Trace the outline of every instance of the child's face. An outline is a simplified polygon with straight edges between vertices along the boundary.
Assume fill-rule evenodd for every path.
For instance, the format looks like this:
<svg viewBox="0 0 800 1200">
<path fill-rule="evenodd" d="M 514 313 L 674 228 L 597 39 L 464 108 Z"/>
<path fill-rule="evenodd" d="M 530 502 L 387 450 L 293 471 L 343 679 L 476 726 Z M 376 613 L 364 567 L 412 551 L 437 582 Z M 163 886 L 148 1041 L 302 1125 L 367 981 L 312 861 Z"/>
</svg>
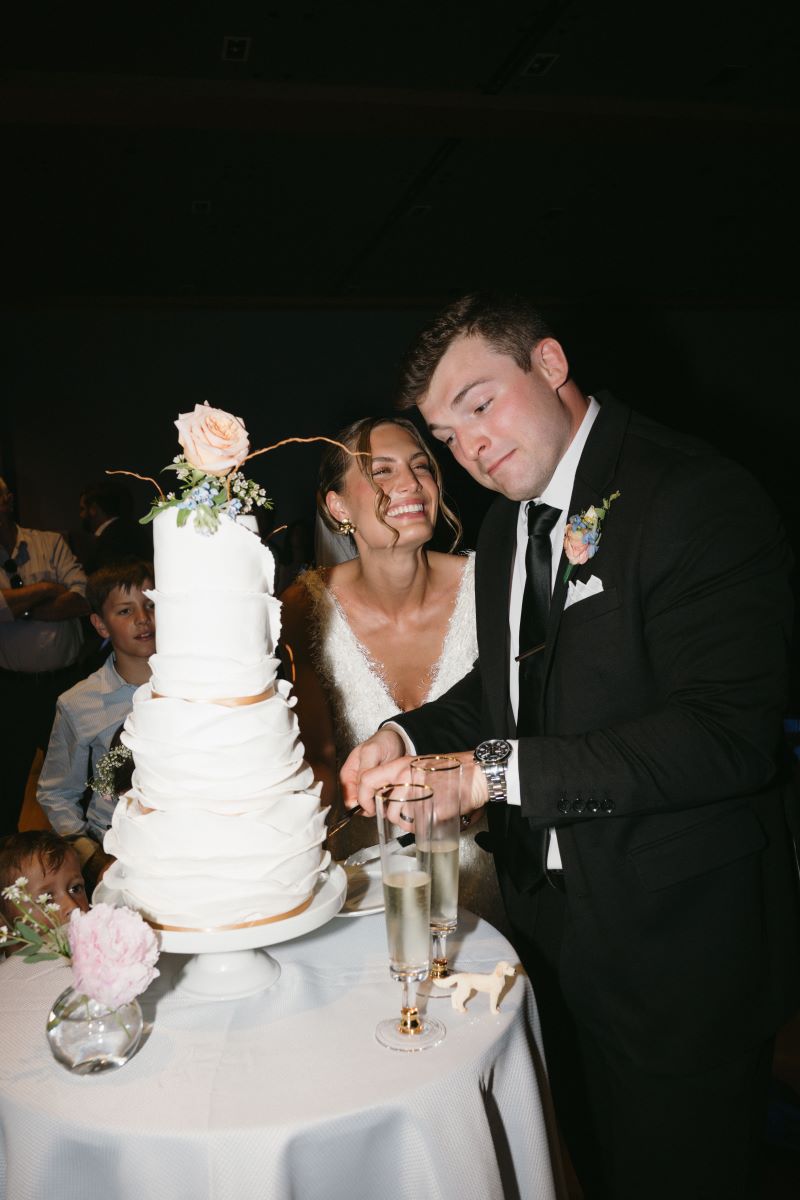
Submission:
<svg viewBox="0 0 800 1200">
<path fill-rule="evenodd" d="M 71 847 L 67 852 L 60 866 L 54 870 L 47 868 L 38 855 L 34 855 L 22 864 L 21 874 L 28 879 L 28 891 L 34 899 L 43 893 L 49 893 L 53 901 L 59 905 L 59 913 L 54 915 L 54 920 L 63 923 L 67 921 L 73 909 L 78 908 L 85 913 L 90 909 L 77 854 Z"/>
<path fill-rule="evenodd" d="M 94 613 L 91 618 L 92 623 L 102 637 L 109 637 L 117 653 L 137 658 L 149 658 L 155 650 L 155 608 L 153 602 L 144 595 L 141 587 L 134 585 L 128 591 L 119 586 L 112 589 L 102 607 L 102 617 Z M 152 581 L 147 580 L 143 585 L 144 589 L 153 589 Z"/>
</svg>

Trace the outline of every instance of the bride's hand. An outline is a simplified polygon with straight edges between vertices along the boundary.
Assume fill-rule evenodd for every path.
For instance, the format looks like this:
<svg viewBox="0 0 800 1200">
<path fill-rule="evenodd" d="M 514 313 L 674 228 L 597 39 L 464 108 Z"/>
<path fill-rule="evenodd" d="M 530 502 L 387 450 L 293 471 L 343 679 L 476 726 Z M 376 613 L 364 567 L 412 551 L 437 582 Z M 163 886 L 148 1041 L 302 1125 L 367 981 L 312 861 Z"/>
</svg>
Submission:
<svg viewBox="0 0 800 1200">
<path fill-rule="evenodd" d="M 405 745 L 397 730 L 383 728 L 366 741 L 355 747 L 348 756 L 340 772 L 341 790 L 345 807 L 349 809 L 359 804 L 367 815 L 375 815 L 374 791 L 384 784 L 394 782 L 408 774 L 407 763 L 411 760 L 405 757 Z M 406 764 L 398 770 L 396 763 Z"/>
</svg>

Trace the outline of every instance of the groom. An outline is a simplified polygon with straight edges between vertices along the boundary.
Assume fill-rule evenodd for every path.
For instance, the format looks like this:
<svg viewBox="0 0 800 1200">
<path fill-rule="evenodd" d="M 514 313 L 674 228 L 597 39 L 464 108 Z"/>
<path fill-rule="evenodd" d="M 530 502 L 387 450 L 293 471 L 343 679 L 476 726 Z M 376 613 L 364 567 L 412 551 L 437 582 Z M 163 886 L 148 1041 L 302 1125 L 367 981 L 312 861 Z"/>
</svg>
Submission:
<svg viewBox="0 0 800 1200">
<path fill-rule="evenodd" d="M 557 1115 L 588 1200 L 749 1196 L 764 1120 L 774 1033 L 798 1003 L 797 877 L 784 817 L 782 776 L 777 759 L 786 686 L 790 556 L 770 503 L 745 471 L 695 440 L 659 426 L 605 395 L 587 399 L 570 375 L 566 354 L 536 311 L 522 301 L 466 296 L 441 313 L 413 347 L 405 366 L 400 407 L 417 405 L 431 431 L 478 482 L 497 494 L 478 539 L 476 577 L 479 659 L 471 673 L 439 700 L 399 717 L 353 751 L 341 771 L 346 803 L 371 810 L 374 788 L 408 773 L 408 752 L 458 752 L 464 766 L 464 808 L 488 807 L 493 852 L 516 946 L 535 987 Z"/>
</svg>

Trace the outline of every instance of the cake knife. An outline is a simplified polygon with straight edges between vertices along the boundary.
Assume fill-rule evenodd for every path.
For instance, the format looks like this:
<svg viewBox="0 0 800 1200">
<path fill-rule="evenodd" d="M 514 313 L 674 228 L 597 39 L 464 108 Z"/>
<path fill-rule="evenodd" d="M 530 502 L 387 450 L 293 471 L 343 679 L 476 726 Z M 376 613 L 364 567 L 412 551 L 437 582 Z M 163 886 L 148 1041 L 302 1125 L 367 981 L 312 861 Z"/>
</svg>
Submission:
<svg viewBox="0 0 800 1200">
<path fill-rule="evenodd" d="M 380 854 L 380 843 L 357 851 L 345 860 L 345 866 L 349 867 L 364 865 L 379 858 Z M 387 843 L 386 848 L 387 852 L 393 853 L 414 843 L 414 833 L 407 833 Z"/>
<path fill-rule="evenodd" d="M 336 834 L 347 825 L 354 816 L 364 814 L 363 808 L 358 804 L 347 812 L 345 816 L 333 825 L 328 828 L 326 836 L 328 840 Z"/>
</svg>

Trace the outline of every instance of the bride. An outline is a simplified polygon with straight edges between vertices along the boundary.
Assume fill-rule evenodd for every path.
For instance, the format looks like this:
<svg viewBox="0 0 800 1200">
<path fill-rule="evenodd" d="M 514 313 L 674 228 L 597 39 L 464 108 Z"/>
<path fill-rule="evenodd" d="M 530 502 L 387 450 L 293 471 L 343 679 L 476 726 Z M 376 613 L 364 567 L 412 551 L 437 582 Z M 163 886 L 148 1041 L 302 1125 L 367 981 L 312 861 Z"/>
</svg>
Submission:
<svg viewBox="0 0 800 1200">
<path fill-rule="evenodd" d="M 323 786 L 323 802 L 332 805 L 331 825 L 345 812 L 338 794 L 338 765 L 388 717 L 439 697 L 470 670 L 477 655 L 474 592 L 474 554 L 438 553 L 427 548 L 440 515 L 453 532 L 453 549 L 461 536 L 460 523 L 443 500 L 439 467 L 416 428 L 407 419 L 365 418 L 345 428 L 337 437 L 350 453 L 334 447 L 325 450 L 320 470 L 317 505 L 320 518 L 334 535 L 347 541 L 354 556 L 329 568 L 306 571 L 283 595 L 283 645 L 288 675 L 294 682 L 298 718 L 306 756 Z M 460 903 L 508 933 L 492 857 L 475 842 L 486 829 L 485 812 L 461 837 Z M 355 818 L 332 839 L 332 856 L 339 860 L 378 840 L 373 820 Z"/>
<path fill-rule="evenodd" d="M 357 555 L 330 568 L 307 571 L 283 595 L 283 638 L 294 679 L 298 718 L 307 758 L 323 785 L 323 800 L 337 808 L 337 767 L 354 747 L 396 712 L 416 707 L 441 695 L 470 669 L 477 654 L 474 599 L 474 556 L 435 552 L 428 549 L 440 513 L 458 541 L 461 526 L 442 498 L 440 469 L 414 426 L 404 419 L 366 418 L 346 427 L 337 438 L 351 453 L 332 446 L 326 450 L 321 465 L 316 505 L 326 527 L 353 544 Z M 335 845 L 335 857 L 343 857 L 355 839 L 366 845 L 376 840 L 372 822 L 354 822 L 343 833 L 348 846 Z"/>
</svg>

